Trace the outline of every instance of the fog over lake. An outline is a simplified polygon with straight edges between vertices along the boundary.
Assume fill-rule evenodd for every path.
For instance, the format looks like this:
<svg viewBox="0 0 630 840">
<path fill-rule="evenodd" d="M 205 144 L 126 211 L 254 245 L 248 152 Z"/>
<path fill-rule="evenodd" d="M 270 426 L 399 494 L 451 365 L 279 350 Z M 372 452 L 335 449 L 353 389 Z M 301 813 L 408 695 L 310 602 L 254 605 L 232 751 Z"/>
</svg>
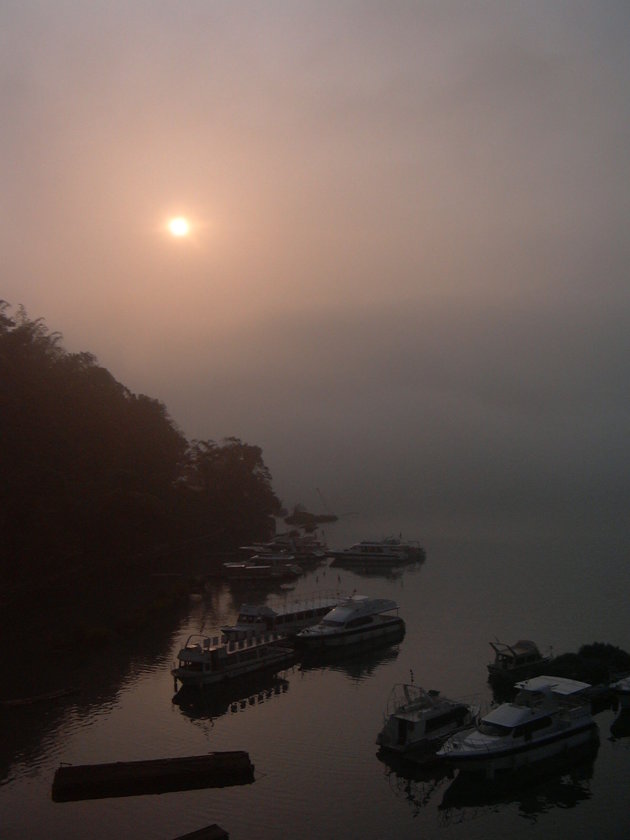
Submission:
<svg viewBox="0 0 630 840">
<path fill-rule="evenodd" d="M 161 400 L 187 436 L 219 440 L 230 434 L 261 446 L 282 502 L 360 515 L 415 520 L 433 537 L 497 534 L 554 542 L 572 533 L 628 551 L 628 252 L 629 8 L 626 3 L 360 2 L 102 3 L 28 1 L 4 5 L 2 176 L 3 297 L 60 332 L 70 351 L 89 350 L 126 386 Z M 168 218 L 181 215 L 190 220 L 190 235 L 176 240 L 166 229 Z"/>
</svg>

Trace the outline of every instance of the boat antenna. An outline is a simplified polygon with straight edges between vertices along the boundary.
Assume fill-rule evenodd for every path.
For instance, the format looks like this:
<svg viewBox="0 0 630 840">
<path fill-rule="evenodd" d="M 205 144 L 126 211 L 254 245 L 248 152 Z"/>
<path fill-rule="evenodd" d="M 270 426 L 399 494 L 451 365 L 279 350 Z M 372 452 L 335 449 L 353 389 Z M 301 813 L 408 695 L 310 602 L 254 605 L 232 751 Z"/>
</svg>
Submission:
<svg viewBox="0 0 630 840">
<path fill-rule="evenodd" d="M 414 674 L 412 669 L 410 669 L 410 681 L 413 685 L 414 679 Z"/>
</svg>

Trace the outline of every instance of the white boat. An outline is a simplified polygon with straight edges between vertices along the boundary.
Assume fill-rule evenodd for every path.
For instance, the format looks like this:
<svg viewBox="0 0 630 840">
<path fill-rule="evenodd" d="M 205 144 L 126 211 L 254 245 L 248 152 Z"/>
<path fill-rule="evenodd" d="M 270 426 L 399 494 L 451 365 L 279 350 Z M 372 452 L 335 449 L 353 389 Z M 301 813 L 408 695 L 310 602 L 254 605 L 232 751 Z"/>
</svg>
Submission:
<svg viewBox="0 0 630 840">
<path fill-rule="evenodd" d="M 389 698 L 384 716 L 384 725 L 377 737 L 376 742 L 382 749 L 418 760 L 427 760 L 435 757 L 435 753 L 448 737 L 463 729 L 472 727 L 480 707 L 444 697 L 437 691 L 431 690 L 427 691 L 413 683 L 394 685 Z"/>
<path fill-rule="evenodd" d="M 178 663 L 171 671 L 174 678 L 184 686 L 200 686 L 213 685 L 260 670 L 289 663 L 294 659 L 294 650 L 289 646 L 286 637 L 278 634 L 269 633 L 235 641 L 231 641 L 223 637 L 205 637 L 199 634 L 191 634 L 177 656 Z"/>
<path fill-rule="evenodd" d="M 425 556 L 424 549 L 415 541 L 407 541 L 394 537 L 390 537 L 380 541 L 362 541 L 340 550 L 330 552 L 331 556 L 337 561 L 365 563 L 375 562 L 381 564 L 404 564 L 423 560 Z"/>
<path fill-rule="evenodd" d="M 318 650 L 336 648 L 346 645 L 382 641 L 399 636 L 404 633 L 405 625 L 403 619 L 398 614 L 398 604 L 393 600 L 354 595 L 344 601 L 333 609 L 316 625 L 306 628 L 298 633 L 295 640 L 297 645 L 305 649 Z"/>
<path fill-rule="evenodd" d="M 476 727 L 450 737 L 436 754 L 445 760 L 452 766 L 465 771 L 484 771 L 490 778 L 496 771 L 513 770 L 566 752 L 589 742 L 597 731 L 586 692 L 590 688 L 590 684 L 564 678 L 542 675 L 516 684 L 518 692 L 513 702 L 501 704 L 484 716 Z"/>
<path fill-rule="evenodd" d="M 290 636 L 309 626 L 316 624 L 336 606 L 344 601 L 346 597 L 339 595 L 316 595 L 309 598 L 282 603 L 275 606 L 255 604 L 242 604 L 235 624 L 221 627 L 223 634 L 229 639 L 238 639 L 248 635 L 257 635 L 267 632 L 279 632 Z"/>
</svg>

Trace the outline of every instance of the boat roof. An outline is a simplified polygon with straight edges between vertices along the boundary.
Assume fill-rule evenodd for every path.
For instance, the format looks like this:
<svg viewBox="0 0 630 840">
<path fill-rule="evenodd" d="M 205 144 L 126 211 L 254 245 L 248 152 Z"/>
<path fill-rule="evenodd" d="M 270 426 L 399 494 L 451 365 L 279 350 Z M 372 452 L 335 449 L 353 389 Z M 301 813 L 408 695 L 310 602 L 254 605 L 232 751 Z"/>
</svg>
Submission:
<svg viewBox="0 0 630 840">
<path fill-rule="evenodd" d="M 396 547 L 396 546 L 404 548 L 416 545 L 417 541 L 403 540 L 396 537 L 388 537 L 381 540 L 365 540 L 355 543 L 351 547 L 353 548 L 359 546 L 377 546 L 381 547 L 385 546 L 390 547 Z"/>
<path fill-rule="evenodd" d="M 522 655 L 534 653 L 538 653 L 538 647 L 532 640 L 520 640 L 515 643 L 510 645 L 502 642 L 490 642 L 490 644 L 497 652 L 506 653 L 511 653 L 515 655 Z"/>
<path fill-rule="evenodd" d="M 271 607 L 264 605 L 242 604 L 239 610 L 239 616 L 258 616 L 273 617 L 278 614 Z"/>
<path fill-rule="evenodd" d="M 514 684 L 517 689 L 529 691 L 542 691 L 549 690 L 553 693 L 559 695 L 566 696 L 581 692 L 592 687 L 587 683 L 562 677 L 558 677 L 547 675 L 542 675 Z"/>
<path fill-rule="evenodd" d="M 511 703 L 504 703 L 492 710 L 483 717 L 483 721 L 506 727 L 514 727 L 520 724 L 548 714 L 548 709 L 542 709 L 534 711 L 531 708 Z"/>
<path fill-rule="evenodd" d="M 327 618 L 333 615 L 336 620 L 346 621 L 350 618 L 365 615 L 380 613 L 398 609 L 398 604 L 391 599 L 373 598 L 366 596 L 352 596 L 351 598 L 334 608 L 326 617 Z"/>
<path fill-rule="evenodd" d="M 344 596 L 339 595 L 337 596 L 317 597 L 313 596 L 280 605 L 275 609 L 267 605 L 259 605 L 246 603 L 242 604 L 239 610 L 239 617 L 243 616 L 264 617 L 274 617 L 317 609 L 320 610 L 327 607 L 331 610 L 341 602 Z"/>
</svg>

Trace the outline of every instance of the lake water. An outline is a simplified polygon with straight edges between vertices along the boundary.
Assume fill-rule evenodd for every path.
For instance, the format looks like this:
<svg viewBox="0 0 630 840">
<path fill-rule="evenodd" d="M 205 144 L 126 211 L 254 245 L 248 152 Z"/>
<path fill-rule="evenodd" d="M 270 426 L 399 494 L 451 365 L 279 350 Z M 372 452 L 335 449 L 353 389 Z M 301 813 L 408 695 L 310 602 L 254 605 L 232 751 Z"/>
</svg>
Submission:
<svg viewBox="0 0 630 840">
<path fill-rule="evenodd" d="M 192 709 L 174 705 L 170 667 L 183 640 L 192 632 L 211 633 L 235 618 L 240 603 L 254 596 L 222 584 L 204 599 L 163 617 L 153 631 L 114 650 L 106 648 L 87 661 L 68 662 L 64 682 L 77 688 L 76 695 L 17 709 L 2 709 L 0 755 L 0 837 L 4 840 L 26 838 L 110 840 L 114 838 L 173 838 L 217 822 L 236 840 L 351 838 L 373 840 L 427 837 L 462 838 L 626 838 L 630 833 L 627 797 L 630 786 L 630 737 L 613 739 L 609 730 L 617 715 L 611 708 L 598 714 L 599 746 L 595 755 L 530 784 L 495 793 L 490 787 L 468 788 L 440 770 L 402 771 L 379 760 L 375 739 L 391 687 L 413 675 L 416 683 L 451 696 L 491 697 L 485 676 L 491 640 L 535 639 L 542 648 L 553 645 L 554 653 L 577 650 L 581 644 L 602 640 L 630 650 L 629 592 L 630 564 L 614 544 L 537 545 L 458 544 L 445 542 L 427 546 L 427 561 L 396 576 L 367 575 L 323 565 L 301 578 L 293 591 L 272 596 L 288 598 L 338 589 L 397 599 L 408 629 L 400 645 L 314 667 L 296 666 L 281 672 L 276 680 L 248 686 L 248 694 Z M 66 803 L 52 803 L 50 786 L 59 763 L 79 764 L 179 756 L 234 749 L 246 750 L 256 768 L 253 785 Z M 6 697 L 12 674 L 4 672 Z"/>
</svg>

